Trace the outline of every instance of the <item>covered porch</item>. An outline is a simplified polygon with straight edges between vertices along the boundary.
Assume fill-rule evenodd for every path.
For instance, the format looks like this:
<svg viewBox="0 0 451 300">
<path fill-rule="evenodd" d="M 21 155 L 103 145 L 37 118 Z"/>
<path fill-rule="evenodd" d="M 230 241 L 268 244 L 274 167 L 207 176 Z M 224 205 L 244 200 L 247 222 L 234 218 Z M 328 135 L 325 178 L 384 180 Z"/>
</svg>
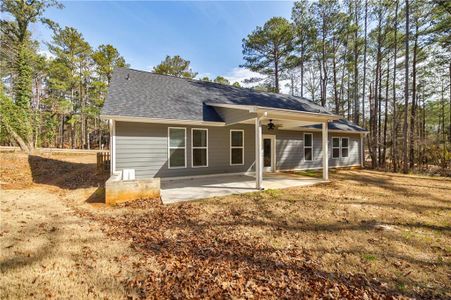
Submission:
<svg viewBox="0 0 451 300">
<path fill-rule="evenodd" d="M 186 201 L 203 199 L 207 198 L 225 196 L 233 194 L 239 194 L 260 191 L 256 187 L 256 181 L 254 176 L 246 175 L 217 175 L 217 176 L 177 179 L 162 179 L 160 194 L 163 204 L 168 204 Z M 281 172 L 279 173 L 267 173 L 263 174 L 262 187 L 265 189 L 276 189 L 307 186 L 325 182 L 323 179 Z"/>
<path fill-rule="evenodd" d="M 277 163 L 276 152 L 276 139 L 275 130 L 297 131 L 306 130 L 306 126 L 320 125 L 321 131 L 321 152 L 320 156 L 323 181 L 328 181 L 329 177 L 328 128 L 328 123 L 341 118 L 339 116 L 323 111 L 314 112 L 298 111 L 284 109 L 232 104 L 227 104 L 207 103 L 214 108 L 224 120 L 226 126 L 236 124 L 251 124 L 255 126 L 255 178 L 254 189 L 259 190 L 267 188 L 263 181 L 271 180 L 264 176 L 264 172 L 275 172 L 279 171 Z M 313 147 L 313 136 L 310 140 L 310 147 Z M 302 141 L 305 148 L 306 146 L 306 141 Z"/>
</svg>

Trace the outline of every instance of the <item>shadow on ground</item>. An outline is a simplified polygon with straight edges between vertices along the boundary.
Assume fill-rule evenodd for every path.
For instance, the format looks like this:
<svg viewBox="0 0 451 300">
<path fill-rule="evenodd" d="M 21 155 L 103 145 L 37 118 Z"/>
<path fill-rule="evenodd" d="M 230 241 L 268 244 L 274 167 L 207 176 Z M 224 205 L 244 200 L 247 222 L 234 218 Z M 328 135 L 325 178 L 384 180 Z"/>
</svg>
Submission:
<svg viewBox="0 0 451 300">
<path fill-rule="evenodd" d="M 41 156 L 31 155 L 28 156 L 28 160 L 32 175 L 33 183 L 52 185 L 64 189 L 73 189 L 94 187 L 101 183 L 101 179 L 96 172 L 96 164 L 76 163 L 43 157 Z"/>
</svg>

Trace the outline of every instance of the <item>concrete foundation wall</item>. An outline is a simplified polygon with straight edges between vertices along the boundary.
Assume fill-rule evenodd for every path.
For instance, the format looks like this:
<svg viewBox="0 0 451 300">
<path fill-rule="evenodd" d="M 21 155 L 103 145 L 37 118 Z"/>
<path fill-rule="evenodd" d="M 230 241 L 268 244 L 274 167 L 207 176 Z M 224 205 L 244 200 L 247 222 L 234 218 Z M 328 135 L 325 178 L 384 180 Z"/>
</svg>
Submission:
<svg viewBox="0 0 451 300">
<path fill-rule="evenodd" d="M 120 175 L 114 175 L 109 178 L 105 184 L 105 200 L 106 204 L 113 205 L 124 202 L 142 199 L 152 199 L 160 197 L 160 179 L 158 178 L 135 180 L 130 180 L 126 181 L 120 180 Z"/>
</svg>

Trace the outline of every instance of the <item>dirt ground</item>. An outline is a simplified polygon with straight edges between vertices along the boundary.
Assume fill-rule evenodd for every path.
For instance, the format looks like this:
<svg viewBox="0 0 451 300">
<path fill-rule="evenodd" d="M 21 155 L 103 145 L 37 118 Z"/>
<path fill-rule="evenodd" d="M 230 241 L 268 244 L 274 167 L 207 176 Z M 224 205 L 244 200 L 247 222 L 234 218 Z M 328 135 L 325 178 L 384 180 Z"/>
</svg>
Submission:
<svg viewBox="0 0 451 300">
<path fill-rule="evenodd" d="M 100 224 L 77 216 L 72 208 L 64 201 L 66 190 L 53 185 L 36 184 L 32 182 L 31 170 L 28 166 L 28 161 L 24 155 L 1 155 L 1 168 L 0 175 L 2 186 L 0 193 L 1 214 L 0 223 L 0 294 L 2 299 L 53 298 L 90 299 L 123 299 L 134 293 L 123 283 L 136 272 L 134 266 L 140 258 L 130 247 L 130 242 L 114 240 L 105 235 Z M 77 161 L 92 162 L 92 155 L 62 157 L 69 163 Z M 70 186 L 68 178 L 60 174 L 49 182 L 59 185 Z M 53 168 L 44 168 L 45 175 L 38 175 L 43 181 L 49 178 L 58 171 L 49 171 Z M 64 173 L 73 179 L 72 184 L 79 183 L 76 179 L 79 169 L 73 174 L 69 168 L 65 168 Z M 92 165 L 83 165 L 82 170 L 86 171 L 93 167 Z"/>
<path fill-rule="evenodd" d="M 69 297 L 68 292 L 75 298 L 123 298 L 127 296 L 145 298 L 339 298 L 371 299 L 402 298 L 438 299 L 451 298 L 451 179 L 414 176 L 368 171 L 341 171 L 331 174 L 331 183 L 318 186 L 236 195 L 163 207 L 157 200 L 146 200 L 111 208 L 98 203 L 102 197 L 102 176 L 95 175 L 95 157 L 87 155 L 50 155 L 27 157 L 21 154 L 0 154 L 1 211 L 0 252 L 1 266 L 0 293 L 3 298 L 22 298 L 31 295 L 39 298 L 54 297 Z"/>
</svg>

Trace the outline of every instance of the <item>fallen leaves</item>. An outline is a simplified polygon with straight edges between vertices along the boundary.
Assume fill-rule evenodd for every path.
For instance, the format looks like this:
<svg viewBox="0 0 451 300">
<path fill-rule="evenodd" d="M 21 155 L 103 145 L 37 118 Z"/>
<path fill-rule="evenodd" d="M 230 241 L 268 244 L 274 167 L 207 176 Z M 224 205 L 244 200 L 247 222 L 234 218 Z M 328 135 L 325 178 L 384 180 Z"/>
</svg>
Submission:
<svg viewBox="0 0 451 300">
<path fill-rule="evenodd" d="M 114 217 L 94 215 L 81 210 L 79 213 L 105 224 L 104 229 L 110 236 L 131 241 L 131 247 L 140 253 L 144 258 L 142 264 L 136 267 L 142 272 L 124 282 L 129 288 L 131 298 L 169 298 L 173 299 L 214 298 L 228 299 L 235 298 L 266 298 L 270 299 L 291 298 L 315 298 L 334 299 L 338 298 L 357 299 L 389 299 L 396 296 L 385 289 L 383 285 L 375 280 L 369 280 L 362 275 L 349 275 L 323 272 L 318 262 L 311 259 L 307 250 L 294 248 L 280 249 L 271 248 L 254 237 L 243 238 L 235 236 L 232 231 L 224 231 L 222 227 L 199 221 L 199 208 L 187 203 L 175 206 L 163 206 L 157 201 L 139 201 L 122 205 L 118 209 L 126 209 L 127 213 Z M 242 214 L 238 209 L 222 213 L 223 217 L 237 218 Z M 153 259 L 159 268 L 147 269 L 145 259 Z M 137 208 L 140 212 L 134 213 Z"/>
</svg>

